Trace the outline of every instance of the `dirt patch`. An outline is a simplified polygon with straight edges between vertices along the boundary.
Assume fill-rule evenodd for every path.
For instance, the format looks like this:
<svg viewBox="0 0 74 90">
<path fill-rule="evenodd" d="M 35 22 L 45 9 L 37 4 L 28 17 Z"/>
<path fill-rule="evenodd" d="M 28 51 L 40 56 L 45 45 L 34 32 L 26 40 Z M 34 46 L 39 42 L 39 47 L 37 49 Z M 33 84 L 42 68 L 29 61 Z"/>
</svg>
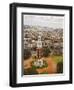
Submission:
<svg viewBox="0 0 74 90">
<path fill-rule="evenodd" d="M 56 63 L 51 59 L 53 58 L 47 57 L 49 58 L 44 58 L 48 65 L 48 67 L 40 69 L 38 69 L 36 70 L 40 73 L 46 72 L 50 74 L 58 72 L 57 71 L 57 67 Z"/>
</svg>

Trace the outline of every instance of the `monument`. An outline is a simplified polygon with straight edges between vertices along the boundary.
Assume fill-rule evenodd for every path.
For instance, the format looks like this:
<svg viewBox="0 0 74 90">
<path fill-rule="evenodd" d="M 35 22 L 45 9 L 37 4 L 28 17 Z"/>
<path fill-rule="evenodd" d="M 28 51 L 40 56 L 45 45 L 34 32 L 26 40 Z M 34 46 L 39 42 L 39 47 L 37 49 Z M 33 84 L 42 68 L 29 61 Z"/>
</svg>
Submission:
<svg viewBox="0 0 74 90">
<path fill-rule="evenodd" d="M 42 56 L 42 43 L 41 39 L 42 35 L 39 31 L 39 34 L 37 42 L 37 57 L 40 59 Z"/>
</svg>

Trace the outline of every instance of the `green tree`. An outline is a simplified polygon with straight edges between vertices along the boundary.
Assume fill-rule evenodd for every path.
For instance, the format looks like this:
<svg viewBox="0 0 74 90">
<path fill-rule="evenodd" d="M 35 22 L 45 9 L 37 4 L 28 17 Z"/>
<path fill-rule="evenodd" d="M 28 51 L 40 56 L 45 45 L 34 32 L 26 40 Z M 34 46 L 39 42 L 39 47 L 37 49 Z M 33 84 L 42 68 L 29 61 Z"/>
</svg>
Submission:
<svg viewBox="0 0 74 90">
<path fill-rule="evenodd" d="M 30 58 L 31 56 L 31 51 L 27 49 L 24 49 L 24 60 Z"/>
<path fill-rule="evenodd" d="M 57 65 L 57 73 L 63 73 L 63 62 L 59 62 Z"/>
<path fill-rule="evenodd" d="M 44 48 L 43 51 L 43 55 L 44 57 L 48 57 L 50 53 L 51 52 L 49 48 Z"/>
</svg>

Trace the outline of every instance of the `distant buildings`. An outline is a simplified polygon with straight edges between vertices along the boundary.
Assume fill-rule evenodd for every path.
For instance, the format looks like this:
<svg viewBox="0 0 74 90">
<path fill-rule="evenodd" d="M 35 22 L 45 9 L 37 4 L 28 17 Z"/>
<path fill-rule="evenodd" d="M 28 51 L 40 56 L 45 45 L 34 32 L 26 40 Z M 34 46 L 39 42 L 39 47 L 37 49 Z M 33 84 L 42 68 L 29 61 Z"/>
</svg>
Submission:
<svg viewBox="0 0 74 90">
<path fill-rule="evenodd" d="M 37 27 L 33 26 L 31 27 L 29 26 L 28 28 L 28 26 L 24 28 L 24 34 L 23 32 L 24 40 L 23 38 L 24 42 L 24 49 L 27 48 L 32 50 L 35 51 L 38 46 L 37 42 L 38 44 L 38 38 L 40 37 L 42 45 L 42 48 L 50 48 L 51 49 L 51 53 L 54 54 L 59 54 L 57 55 L 62 54 L 63 54 L 63 29 L 57 29 L 53 30 L 52 28 L 52 30 L 48 28 L 42 28 L 44 27 L 40 28 L 42 27 Z M 39 35 L 39 31 L 41 34 L 41 38 Z"/>
</svg>

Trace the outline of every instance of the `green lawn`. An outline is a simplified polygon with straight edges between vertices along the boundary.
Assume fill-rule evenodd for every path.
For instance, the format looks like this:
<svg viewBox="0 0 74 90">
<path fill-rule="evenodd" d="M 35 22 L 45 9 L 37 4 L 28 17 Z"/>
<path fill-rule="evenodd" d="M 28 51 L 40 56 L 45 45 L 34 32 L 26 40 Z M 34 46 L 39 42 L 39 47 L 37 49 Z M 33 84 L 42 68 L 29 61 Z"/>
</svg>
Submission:
<svg viewBox="0 0 74 90">
<path fill-rule="evenodd" d="M 63 56 L 51 56 L 51 57 L 53 60 L 54 61 L 57 63 L 62 62 L 63 62 Z"/>
</svg>

